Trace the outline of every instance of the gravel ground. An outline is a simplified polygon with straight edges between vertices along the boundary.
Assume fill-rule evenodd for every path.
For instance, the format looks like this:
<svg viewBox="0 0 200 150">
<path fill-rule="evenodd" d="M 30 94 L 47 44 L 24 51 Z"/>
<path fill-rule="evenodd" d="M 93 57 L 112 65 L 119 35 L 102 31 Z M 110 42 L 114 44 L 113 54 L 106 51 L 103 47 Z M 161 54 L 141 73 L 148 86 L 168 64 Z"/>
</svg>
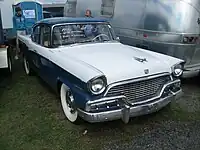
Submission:
<svg viewBox="0 0 200 150">
<path fill-rule="evenodd" d="M 151 130 L 144 133 L 140 135 L 137 135 L 132 137 L 132 141 L 124 144 L 114 143 L 110 143 L 103 148 L 109 150 L 113 149 L 120 150 L 172 150 L 199 150 L 200 148 L 200 121 L 192 121 L 188 122 L 174 121 L 167 122 L 163 122 L 158 124 L 153 127 L 155 128 Z"/>
</svg>

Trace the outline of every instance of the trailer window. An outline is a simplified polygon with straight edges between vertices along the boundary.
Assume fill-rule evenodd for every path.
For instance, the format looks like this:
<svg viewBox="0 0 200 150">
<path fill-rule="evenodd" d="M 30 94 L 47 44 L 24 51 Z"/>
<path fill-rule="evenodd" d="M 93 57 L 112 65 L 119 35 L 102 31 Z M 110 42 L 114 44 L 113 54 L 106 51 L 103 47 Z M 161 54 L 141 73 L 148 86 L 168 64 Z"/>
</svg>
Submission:
<svg viewBox="0 0 200 150">
<path fill-rule="evenodd" d="M 107 17 L 112 17 L 114 14 L 115 4 L 115 0 L 102 0 L 101 9 L 101 15 Z"/>
<path fill-rule="evenodd" d="M 69 17 L 75 17 L 76 15 L 76 10 L 77 0 L 67 0 L 67 1 L 64 8 L 64 16 Z"/>
<path fill-rule="evenodd" d="M 146 14 L 144 20 L 144 29 L 157 31 L 172 32 L 189 32 L 193 33 L 197 31 L 198 29 L 197 19 L 199 15 L 199 14 L 195 8 L 190 5 L 186 2 L 178 0 L 148 0 L 146 6 L 146 10 L 145 8 Z"/>
</svg>

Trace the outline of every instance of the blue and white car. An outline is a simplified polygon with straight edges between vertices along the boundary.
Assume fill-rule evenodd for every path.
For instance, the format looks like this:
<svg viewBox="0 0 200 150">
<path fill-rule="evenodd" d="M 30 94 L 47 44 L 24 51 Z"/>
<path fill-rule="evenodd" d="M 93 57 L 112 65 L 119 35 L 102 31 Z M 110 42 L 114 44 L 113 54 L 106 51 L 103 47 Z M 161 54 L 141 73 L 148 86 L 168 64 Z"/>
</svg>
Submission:
<svg viewBox="0 0 200 150">
<path fill-rule="evenodd" d="M 24 67 L 27 75 L 31 75 L 32 71 L 36 73 L 54 89 L 60 96 L 61 104 L 66 118 L 71 122 L 75 123 L 81 118 L 89 122 L 101 122 L 121 119 L 127 124 L 130 117 L 138 116 L 155 112 L 181 96 L 182 91 L 181 88 L 180 76 L 182 75 L 184 62 L 183 60 L 146 50 L 121 44 L 115 34 L 110 24 L 106 20 L 91 18 L 63 18 L 50 18 L 41 20 L 34 25 L 32 34 L 27 36 L 21 35 L 19 39 L 22 45 Z"/>
</svg>

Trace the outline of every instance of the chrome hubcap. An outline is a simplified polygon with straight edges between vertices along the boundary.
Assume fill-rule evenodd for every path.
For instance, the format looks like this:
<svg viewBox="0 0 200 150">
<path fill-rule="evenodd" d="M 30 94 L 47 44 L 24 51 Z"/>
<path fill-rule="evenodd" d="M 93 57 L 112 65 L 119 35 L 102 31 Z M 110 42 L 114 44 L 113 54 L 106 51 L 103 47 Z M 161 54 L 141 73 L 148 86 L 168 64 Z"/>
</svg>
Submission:
<svg viewBox="0 0 200 150">
<path fill-rule="evenodd" d="M 70 111 L 73 115 L 76 111 L 74 103 L 74 99 L 71 93 L 71 92 L 68 91 L 66 94 L 66 102 L 69 108 L 70 108 Z"/>
</svg>

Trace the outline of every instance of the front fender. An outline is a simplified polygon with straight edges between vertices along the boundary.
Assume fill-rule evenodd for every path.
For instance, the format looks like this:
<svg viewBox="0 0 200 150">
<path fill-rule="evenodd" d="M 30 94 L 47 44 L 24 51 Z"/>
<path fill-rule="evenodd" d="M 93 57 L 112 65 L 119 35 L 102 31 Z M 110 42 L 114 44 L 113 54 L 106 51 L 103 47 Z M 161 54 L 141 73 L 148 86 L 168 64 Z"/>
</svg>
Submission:
<svg viewBox="0 0 200 150">
<path fill-rule="evenodd" d="M 103 73 L 99 70 L 93 67 L 88 64 L 77 59 L 64 54 L 60 51 L 55 51 L 54 54 L 54 56 L 52 56 L 52 62 L 53 62 L 58 65 L 58 66 L 64 70 L 65 70 L 77 78 L 86 83 L 87 82 L 91 79 L 97 76 L 103 75 Z"/>
<path fill-rule="evenodd" d="M 74 97 L 74 99 L 76 107 L 83 109 L 85 108 L 85 104 L 90 100 L 91 100 L 91 96 L 89 92 L 87 91 L 86 87 L 86 83 L 84 83 L 75 79 L 72 79 L 74 82 L 71 81 L 66 78 L 62 77 L 58 77 L 57 80 L 57 86 L 60 92 L 60 88 L 62 84 L 64 84 L 69 87 Z"/>
</svg>

